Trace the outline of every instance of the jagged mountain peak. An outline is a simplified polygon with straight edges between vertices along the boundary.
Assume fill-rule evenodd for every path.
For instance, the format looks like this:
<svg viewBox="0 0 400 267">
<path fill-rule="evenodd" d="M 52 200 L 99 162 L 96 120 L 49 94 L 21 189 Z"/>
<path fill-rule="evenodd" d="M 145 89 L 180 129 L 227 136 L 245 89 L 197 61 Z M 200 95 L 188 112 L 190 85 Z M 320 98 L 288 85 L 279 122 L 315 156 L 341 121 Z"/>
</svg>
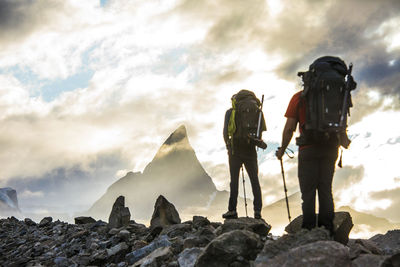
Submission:
<svg viewBox="0 0 400 267">
<path fill-rule="evenodd" d="M 100 214 L 103 213 L 106 207 L 111 207 L 114 200 L 120 195 L 125 195 L 129 207 L 134 207 L 137 216 L 143 218 L 147 218 L 153 204 L 153 197 L 160 195 L 164 195 L 173 201 L 178 207 L 183 209 L 195 207 L 203 209 L 208 205 L 210 198 L 217 190 L 211 178 L 206 172 L 199 161 L 194 150 L 190 145 L 185 126 L 181 125 L 173 132 L 169 136 L 161 146 L 152 160 L 144 169 L 142 173 L 130 173 L 113 184 L 107 191 L 92 207 L 89 212 Z"/>
<path fill-rule="evenodd" d="M 180 125 L 166 140 L 164 143 L 164 145 L 171 145 L 175 143 L 178 143 L 185 140 L 186 139 L 187 141 L 187 133 L 186 128 L 184 125 Z"/>
<path fill-rule="evenodd" d="M 186 127 L 183 125 L 181 125 L 168 137 L 159 149 L 156 154 L 153 160 L 154 161 L 160 160 L 169 156 L 177 152 L 182 153 L 189 152 L 194 154 L 194 151 L 192 147 L 189 142 L 187 134 Z"/>
</svg>

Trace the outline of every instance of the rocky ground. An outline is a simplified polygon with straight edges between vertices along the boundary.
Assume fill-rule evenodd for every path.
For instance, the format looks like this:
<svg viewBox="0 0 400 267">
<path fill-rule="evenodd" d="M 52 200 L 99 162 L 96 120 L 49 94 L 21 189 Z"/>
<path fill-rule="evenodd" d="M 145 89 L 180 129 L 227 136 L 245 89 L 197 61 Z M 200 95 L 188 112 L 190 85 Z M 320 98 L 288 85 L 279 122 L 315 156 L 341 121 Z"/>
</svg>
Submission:
<svg viewBox="0 0 400 267">
<path fill-rule="evenodd" d="M 129 209 L 125 208 L 123 196 L 117 199 L 111 212 L 109 222 L 97 221 L 89 217 L 77 217 L 73 225 L 47 217 L 36 223 L 29 219 L 21 221 L 13 217 L 0 220 L 0 261 L 2 266 L 164 266 L 168 267 L 179 266 L 236 266 L 396 266 L 400 266 L 400 230 L 390 231 L 384 235 L 378 235 L 368 239 L 347 240 L 343 235 L 348 235 L 349 216 L 340 224 L 336 227 L 342 236 L 332 238 L 324 228 L 317 228 L 310 231 L 299 229 L 281 237 L 275 238 L 269 234 L 270 225 L 262 219 L 244 218 L 227 220 L 223 223 L 210 222 L 206 217 L 194 216 L 191 221 L 181 222 L 178 213 L 172 204 L 161 196 L 157 199 L 150 227 L 130 221 Z"/>
</svg>

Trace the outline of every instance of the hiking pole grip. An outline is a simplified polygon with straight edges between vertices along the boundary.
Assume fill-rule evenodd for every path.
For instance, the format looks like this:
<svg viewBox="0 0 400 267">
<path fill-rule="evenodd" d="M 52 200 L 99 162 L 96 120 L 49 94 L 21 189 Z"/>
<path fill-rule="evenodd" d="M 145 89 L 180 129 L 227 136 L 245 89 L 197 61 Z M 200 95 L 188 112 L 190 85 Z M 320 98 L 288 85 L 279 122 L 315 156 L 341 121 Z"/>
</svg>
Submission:
<svg viewBox="0 0 400 267">
<path fill-rule="evenodd" d="M 283 163 L 282 159 L 280 159 L 281 169 L 283 181 L 285 196 L 286 204 L 288 215 L 289 222 L 291 222 L 291 218 L 290 213 L 289 204 L 287 194 L 287 189 L 286 185 L 284 172 Z"/>
</svg>

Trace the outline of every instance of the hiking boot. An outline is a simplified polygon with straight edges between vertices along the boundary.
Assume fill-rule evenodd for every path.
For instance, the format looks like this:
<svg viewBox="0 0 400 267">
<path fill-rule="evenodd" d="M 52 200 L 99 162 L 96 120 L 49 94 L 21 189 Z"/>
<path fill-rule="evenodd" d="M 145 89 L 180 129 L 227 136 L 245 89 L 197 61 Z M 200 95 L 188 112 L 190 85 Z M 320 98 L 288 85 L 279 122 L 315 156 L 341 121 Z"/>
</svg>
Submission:
<svg viewBox="0 0 400 267">
<path fill-rule="evenodd" d="M 262 217 L 261 216 L 261 212 L 259 211 L 254 211 L 254 218 L 257 219 L 261 219 Z"/>
<path fill-rule="evenodd" d="M 232 210 L 234 211 L 229 211 L 223 214 L 222 217 L 225 219 L 237 219 L 238 217 L 236 210 Z"/>
</svg>

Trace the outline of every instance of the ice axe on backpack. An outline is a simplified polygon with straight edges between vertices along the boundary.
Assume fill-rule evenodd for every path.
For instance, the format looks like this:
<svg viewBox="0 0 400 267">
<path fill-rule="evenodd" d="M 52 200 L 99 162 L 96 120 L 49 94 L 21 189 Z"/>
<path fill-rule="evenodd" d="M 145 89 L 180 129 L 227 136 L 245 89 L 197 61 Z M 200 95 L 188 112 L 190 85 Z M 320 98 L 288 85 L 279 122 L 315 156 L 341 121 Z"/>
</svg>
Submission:
<svg viewBox="0 0 400 267">
<path fill-rule="evenodd" d="M 287 193 L 287 189 L 285 179 L 284 169 L 283 164 L 282 157 L 280 160 L 281 170 L 283 181 L 285 196 L 286 204 L 288 215 L 289 222 L 291 222 L 291 217 L 290 213 L 289 204 Z M 286 151 L 284 152 L 289 156 L 287 157 L 292 158 L 294 157 L 293 153 L 294 153 L 291 149 L 287 148 L 287 150 L 289 150 L 292 155 L 290 154 Z M 279 150 L 279 147 L 278 148 Z"/>
<path fill-rule="evenodd" d="M 260 109 L 258 119 L 257 127 L 256 136 L 253 136 L 249 135 L 249 137 L 253 143 L 257 146 L 257 150 L 259 146 L 261 149 L 265 149 L 267 148 L 267 144 L 261 139 L 261 131 L 262 115 L 262 111 L 264 99 L 264 95 L 262 95 Z"/>
<path fill-rule="evenodd" d="M 354 89 L 356 85 L 351 75 L 353 65 L 354 64 L 350 63 L 348 68 L 346 84 L 345 92 L 342 109 L 339 125 L 340 127 L 344 127 L 346 122 L 345 121 L 349 108 L 349 101 L 350 91 Z"/>
</svg>

